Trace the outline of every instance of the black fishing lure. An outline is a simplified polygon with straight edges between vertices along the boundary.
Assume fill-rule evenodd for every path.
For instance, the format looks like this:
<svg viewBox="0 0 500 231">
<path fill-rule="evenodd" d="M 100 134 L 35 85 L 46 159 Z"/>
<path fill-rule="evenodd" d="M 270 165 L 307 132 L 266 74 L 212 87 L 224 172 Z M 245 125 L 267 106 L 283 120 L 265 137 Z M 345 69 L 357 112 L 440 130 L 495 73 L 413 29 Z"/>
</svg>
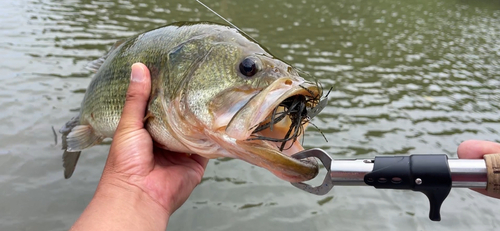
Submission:
<svg viewBox="0 0 500 231">
<path fill-rule="evenodd" d="M 276 138 L 254 135 L 247 140 L 266 140 L 276 142 L 281 142 L 280 151 L 291 148 L 289 147 L 285 148 L 286 142 L 293 140 L 292 144 L 304 131 L 304 125 L 310 121 L 315 116 L 327 105 L 327 94 L 321 101 L 319 95 L 313 98 L 307 98 L 303 95 L 296 95 L 288 98 L 283 101 L 274 109 L 272 114 L 267 118 L 268 122 L 261 124 L 254 130 L 254 134 L 268 128 L 272 131 L 273 129 L 273 125 L 279 122 L 288 115 L 291 121 L 291 126 L 283 138 Z M 283 107 L 283 112 L 278 112 L 278 108 Z M 303 88 L 308 91 L 310 89 Z M 310 92 L 312 96 L 314 94 Z"/>
</svg>

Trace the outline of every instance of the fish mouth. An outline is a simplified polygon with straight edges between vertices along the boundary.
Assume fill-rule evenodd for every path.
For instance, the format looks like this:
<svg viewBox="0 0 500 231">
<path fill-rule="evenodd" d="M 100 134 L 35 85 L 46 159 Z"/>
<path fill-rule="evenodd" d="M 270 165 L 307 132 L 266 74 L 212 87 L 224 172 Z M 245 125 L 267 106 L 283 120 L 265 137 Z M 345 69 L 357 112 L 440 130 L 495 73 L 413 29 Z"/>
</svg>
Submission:
<svg viewBox="0 0 500 231">
<path fill-rule="evenodd" d="M 290 182 L 298 182 L 310 180 L 318 174 L 318 163 L 313 157 L 299 160 L 290 156 L 304 149 L 300 142 L 310 118 L 308 113 L 318 105 L 323 91 L 316 84 L 302 80 L 284 78 L 277 80 L 269 86 L 251 98 L 232 118 L 225 130 L 227 135 L 236 139 L 236 146 L 239 150 L 235 151 L 235 155 L 239 158 L 256 165 L 267 169 L 280 178 Z"/>
</svg>

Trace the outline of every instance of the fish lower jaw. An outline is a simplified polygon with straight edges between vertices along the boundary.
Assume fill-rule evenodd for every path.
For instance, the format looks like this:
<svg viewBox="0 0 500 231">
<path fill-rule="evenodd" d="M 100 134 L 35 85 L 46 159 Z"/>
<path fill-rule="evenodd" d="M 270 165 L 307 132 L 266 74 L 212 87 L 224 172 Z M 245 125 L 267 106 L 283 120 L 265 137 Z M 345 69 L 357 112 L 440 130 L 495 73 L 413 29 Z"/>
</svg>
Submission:
<svg viewBox="0 0 500 231">
<path fill-rule="evenodd" d="M 303 150 L 303 148 L 298 140 L 294 142 L 288 147 L 280 151 L 280 143 L 263 140 L 245 140 L 245 141 L 236 141 L 238 151 L 236 151 L 238 158 L 268 170 L 279 178 L 289 182 L 300 182 L 309 180 L 315 177 L 318 173 L 318 166 L 317 162 L 314 158 L 310 158 L 299 160 L 290 156 Z"/>
<path fill-rule="evenodd" d="M 267 144 L 270 148 L 271 146 L 273 150 L 277 151 L 286 156 L 290 157 L 294 154 L 303 151 L 304 149 L 300 143 L 298 139 L 294 141 L 292 140 L 285 143 L 283 150 L 280 150 L 281 145 L 282 147 L 282 142 L 266 141 L 265 139 L 263 142 L 267 143 Z"/>
</svg>

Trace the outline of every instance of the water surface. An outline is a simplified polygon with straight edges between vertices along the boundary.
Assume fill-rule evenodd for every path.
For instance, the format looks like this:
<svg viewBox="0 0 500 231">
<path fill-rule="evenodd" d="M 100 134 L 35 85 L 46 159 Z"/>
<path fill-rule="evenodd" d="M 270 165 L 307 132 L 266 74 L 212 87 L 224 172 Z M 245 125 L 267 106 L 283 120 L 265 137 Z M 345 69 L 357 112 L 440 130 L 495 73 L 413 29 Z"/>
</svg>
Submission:
<svg viewBox="0 0 500 231">
<path fill-rule="evenodd" d="M 207 4 L 251 35 L 274 54 L 308 73 L 332 91 L 329 96 L 329 106 L 313 121 L 322 131 L 328 142 L 313 128 L 309 128 L 305 142 L 306 147 L 321 147 L 337 158 L 368 158 L 379 155 L 426 153 L 444 153 L 455 158 L 457 145 L 466 139 L 482 139 L 500 142 L 500 4 L 496 1 L 439 0 L 435 1 L 362 0 L 222 1 L 206 0 Z M 60 146 L 54 144 L 51 126 L 57 129 L 76 114 L 91 76 L 84 66 L 101 55 L 118 39 L 177 21 L 222 21 L 193 1 L 59 0 L 4 0 L 0 12 L 0 84 L 0 230 L 66 230 L 76 220 L 91 198 L 98 182 L 109 146 L 101 144 L 85 152 L 71 180 L 63 180 Z M 491 230 L 500 228 L 499 202 L 465 189 L 454 189 L 443 205 L 441 223 L 428 220 L 428 202 L 424 195 L 413 192 L 382 190 L 366 187 L 336 187 L 326 196 L 318 197 L 298 190 L 264 170 L 238 160 L 212 160 L 207 169 L 204 180 L 181 209 L 172 216 L 168 230 L 469 230 Z"/>
</svg>

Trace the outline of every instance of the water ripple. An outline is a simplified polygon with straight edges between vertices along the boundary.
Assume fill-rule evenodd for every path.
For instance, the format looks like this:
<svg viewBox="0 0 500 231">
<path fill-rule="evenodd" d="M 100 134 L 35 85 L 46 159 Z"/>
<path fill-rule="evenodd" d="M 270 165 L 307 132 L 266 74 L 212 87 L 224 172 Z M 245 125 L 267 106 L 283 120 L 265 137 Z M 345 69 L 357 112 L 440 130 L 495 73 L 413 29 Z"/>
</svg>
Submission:
<svg viewBox="0 0 500 231">
<path fill-rule="evenodd" d="M 304 147 L 321 147 L 337 158 L 351 157 L 368 158 L 375 155 L 423 153 L 446 153 L 453 157 L 458 143 L 469 138 L 500 141 L 500 77 L 500 6 L 494 1 L 464 1 L 446 0 L 405 2 L 393 0 L 355 1 L 293 0 L 287 2 L 259 0 L 244 4 L 238 1 L 207 1 L 210 6 L 251 35 L 274 54 L 302 70 L 309 77 L 317 80 L 330 91 L 328 106 L 312 121 L 319 129 L 310 126 L 305 136 Z M 78 167 L 84 177 L 63 181 L 61 175 L 60 148 L 53 145 L 51 126 L 57 127 L 76 114 L 92 73 L 83 68 L 88 62 L 101 56 L 116 40 L 175 21 L 196 20 L 223 22 L 219 18 L 192 1 L 64 0 L 21 0 L 6 2 L 0 10 L 0 49 L 3 60 L 0 64 L 3 73 L 0 77 L 0 180 L 2 184 L 0 206 L 7 211 L 0 224 L 6 230 L 67 229 L 80 213 L 92 196 L 104 163 L 108 147 L 104 145 L 93 148 Z M 172 230 L 252 230 L 259 229 L 288 230 L 292 227 L 307 230 L 327 226 L 357 229 L 460 230 L 465 228 L 486 230 L 485 223 L 498 226 L 498 215 L 488 207 L 496 203 L 466 191 L 452 192 L 449 205 L 444 206 L 443 221 L 439 224 L 425 222 L 428 205 L 413 203 L 422 199 L 398 192 L 376 191 L 369 189 L 334 188 L 335 197 L 319 199 L 298 191 L 265 171 L 238 160 L 221 159 L 210 163 L 202 183 L 192 196 L 193 206 L 181 208 L 171 219 Z"/>
</svg>

